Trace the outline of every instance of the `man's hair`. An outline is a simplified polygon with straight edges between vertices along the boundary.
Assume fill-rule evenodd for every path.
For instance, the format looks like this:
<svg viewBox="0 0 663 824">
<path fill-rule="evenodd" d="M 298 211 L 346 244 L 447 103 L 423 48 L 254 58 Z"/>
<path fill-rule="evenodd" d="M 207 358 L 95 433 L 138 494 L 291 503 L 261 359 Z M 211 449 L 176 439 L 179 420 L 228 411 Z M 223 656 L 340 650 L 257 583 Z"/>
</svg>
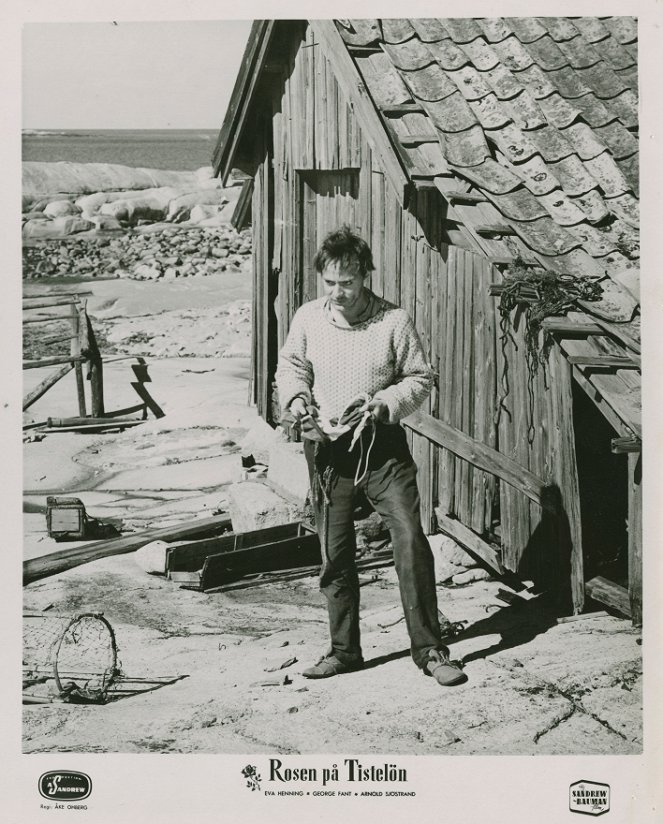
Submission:
<svg viewBox="0 0 663 824">
<path fill-rule="evenodd" d="M 375 268 L 370 247 L 360 236 L 353 232 L 347 224 L 331 232 L 326 236 L 314 258 L 313 263 L 315 270 L 320 274 L 328 264 L 336 262 L 345 268 L 352 268 L 356 266 L 360 274 L 364 277 Z"/>
</svg>

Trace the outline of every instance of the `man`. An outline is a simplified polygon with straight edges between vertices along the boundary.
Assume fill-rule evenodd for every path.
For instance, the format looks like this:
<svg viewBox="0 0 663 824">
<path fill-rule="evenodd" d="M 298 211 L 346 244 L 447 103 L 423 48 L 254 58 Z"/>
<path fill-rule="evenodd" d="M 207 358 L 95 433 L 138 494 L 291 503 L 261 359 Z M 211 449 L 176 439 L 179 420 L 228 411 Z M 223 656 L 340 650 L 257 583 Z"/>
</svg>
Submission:
<svg viewBox="0 0 663 824">
<path fill-rule="evenodd" d="M 367 275 L 375 268 L 368 244 L 346 226 L 326 236 L 312 263 L 322 278 L 324 296 L 303 305 L 294 316 L 288 337 L 280 355 L 276 378 L 281 407 L 302 423 L 316 522 L 323 554 L 320 586 L 327 600 L 332 649 L 303 675 L 308 678 L 324 678 L 360 669 L 363 665 L 359 626 L 359 585 L 355 560 L 356 548 L 353 516 L 355 487 L 360 487 L 389 529 L 414 664 L 446 686 L 467 680 L 459 666 L 449 660 L 449 650 L 441 643 L 432 552 L 421 526 L 416 471 L 399 419 L 417 410 L 431 390 L 434 377 L 408 313 L 376 296 L 366 286 Z"/>
</svg>

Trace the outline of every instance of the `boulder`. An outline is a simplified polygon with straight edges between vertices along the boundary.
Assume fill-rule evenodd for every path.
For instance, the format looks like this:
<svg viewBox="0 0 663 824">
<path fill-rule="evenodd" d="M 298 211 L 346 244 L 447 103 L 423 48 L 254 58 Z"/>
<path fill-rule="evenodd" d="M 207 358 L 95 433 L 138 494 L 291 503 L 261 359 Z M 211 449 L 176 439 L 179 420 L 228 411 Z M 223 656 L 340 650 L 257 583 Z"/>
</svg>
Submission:
<svg viewBox="0 0 663 824">
<path fill-rule="evenodd" d="M 218 204 L 214 205 L 210 205 L 196 204 L 191 210 L 188 218 L 190 222 L 195 223 L 217 216 L 223 208 L 223 206 Z"/>
<path fill-rule="evenodd" d="M 455 585 L 463 585 L 478 581 L 487 580 L 491 578 L 491 576 L 489 572 L 482 568 L 477 567 L 460 572 L 453 576 L 451 580 Z"/>
<path fill-rule="evenodd" d="M 245 435 L 240 444 L 241 455 L 246 456 L 253 455 L 254 459 L 259 463 L 268 464 L 269 458 L 269 452 L 272 446 L 279 442 L 283 443 L 287 442 L 287 436 L 281 428 L 274 429 L 261 418 L 258 418 Z"/>
<path fill-rule="evenodd" d="M 303 516 L 303 509 L 287 501 L 267 486 L 256 481 L 246 481 L 233 484 L 228 488 L 228 510 L 231 517 L 234 532 L 246 532 L 301 520 Z"/>
<path fill-rule="evenodd" d="M 69 200 L 57 200 L 49 203 L 43 210 L 43 214 L 49 217 L 54 218 L 80 214 L 81 209 Z"/>
<path fill-rule="evenodd" d="M 114 217 L 109 215 L 95 215 L 90 218 L 90 220 L 97 231 L 122 231 L 122 227 L 118 220 Z"/>
<path fill-rule="evenodd" d="M 74 216 L 66 216 L 64 217 L 59 217 L 49 221 L 41 220 L 31 220 L 26 223 L 23 228 L 23 237 L 27 239 L 54 239 L 66 237 L 73 234 L 89 230 L 94 228 L 94 224 L 80 217 Z"/>
<path fill-rule="evenodd" d="M 456 567 L 469 568 L 477 566 L 476 561 L 461 547 L 451 538 L 440 533 L 428 536 L 428 537 L 436 562 L 442 564 L 450 564 Z M 461 571 L 456 568 L 456 572 Z"/>
<path fill-rule="evenodd" d="M 138 549 L 134 554 L 134 560 L 146 573 L 153 574 L 165 575 L 166 569 L 167 552 L 169 544 L 160 540 L 155 540 Z"/>
<path fill-rule="evenodd" d="M 192 208 L 199 205 L 215 205 L 222 206 L 228 203 L 228 199 L 225 196 L 223 189 L 205 189 L 183 194 L 171 200 L 168 211 L 168 220 L 174 222 L 180 222 L 189 219 Z"/>
<path fill-rule="evenodd" d="M 108 203 L 101 206 L 100 213 L 111 216 L 130 225 L 136 225 L 142 220 L 153 222 L 163 220 L 168 210 L 168 204 L 163 202 L 159 197 L 129 198 Z"/>
<path fill-rule="evenodd" d="M 309 479 L 308 470 L 302 443 L 290 443 L 276 442 L 269 447 L 267 480 L 279 494 L 303 507 L 309 495 Z"/>
</svg>

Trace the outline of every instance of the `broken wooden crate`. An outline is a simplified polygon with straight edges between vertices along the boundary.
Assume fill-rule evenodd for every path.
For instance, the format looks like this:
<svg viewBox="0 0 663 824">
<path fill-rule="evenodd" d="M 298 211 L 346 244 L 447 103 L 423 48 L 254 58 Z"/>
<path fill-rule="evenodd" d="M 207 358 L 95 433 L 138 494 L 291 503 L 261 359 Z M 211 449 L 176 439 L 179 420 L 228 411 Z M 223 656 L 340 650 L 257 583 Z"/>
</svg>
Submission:
<svg viewBox="0 0 663 824">
<path fill-rule="evenodd" d="M 218 537 L 194 541 L 185 541 L 174 543 L 167 549 L 166 570 L 169 578 L 187 589 L 206 591 L 238 580 L 248 575 L 307 567 L 321 563 L 321 551 L 318 536 L 312 527 L 300 521 L 242 533 L 232 533 Z"/>
</svg>

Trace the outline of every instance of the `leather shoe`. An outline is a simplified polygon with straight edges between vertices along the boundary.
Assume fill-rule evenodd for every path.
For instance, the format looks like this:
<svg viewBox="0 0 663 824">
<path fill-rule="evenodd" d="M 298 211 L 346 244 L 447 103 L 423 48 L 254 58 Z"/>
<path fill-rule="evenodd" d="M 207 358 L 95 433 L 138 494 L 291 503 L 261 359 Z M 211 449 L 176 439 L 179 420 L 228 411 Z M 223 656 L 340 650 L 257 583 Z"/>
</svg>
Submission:
<svg viewBox="0 0 663 824">
<path fill-rule="evenodd" d="M 441 686 L 453 686 L 466 682 L 468 679 L 465 673 L 463 672 L 459 663 L 450 660 L 449 652 L 446 648 L 430 650 L 429 659 L 425 665 L 424 672 L 428 675 L 432 675 Z"/>
<path fill-rule="evenodd" d="M 363 659 L 349 664 L 341 662 L 335 655 L 328 655 L 322 657 L 316 664 L 303 671 L 302 675 L 307 678 L 313 679 L 326 678 L 359 670 L 363 668 Z"/>
</svg>

